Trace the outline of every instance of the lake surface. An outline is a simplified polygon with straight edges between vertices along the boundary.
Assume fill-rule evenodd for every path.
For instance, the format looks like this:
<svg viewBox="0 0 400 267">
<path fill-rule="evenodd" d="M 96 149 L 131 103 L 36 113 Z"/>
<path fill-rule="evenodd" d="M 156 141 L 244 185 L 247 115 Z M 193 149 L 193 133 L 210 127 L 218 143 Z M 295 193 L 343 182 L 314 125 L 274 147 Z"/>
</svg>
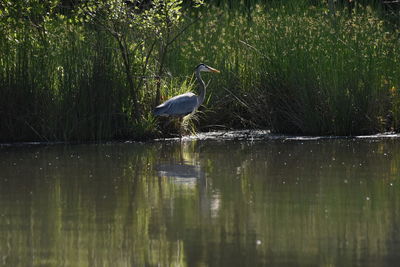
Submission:
<svg viewBox="0 0 400 267">
<path fill-rule="evenodd" d="M 94 145 L 66 145 L 10 147 L 0 148 L 0 266 L 396 266 L 400 261 L 400 140 L 350 139 L 316 140 L 288 140 L 278 139 L 266 141 L 169 141 L 145 143 L 125 143 Z"/>
</svg>

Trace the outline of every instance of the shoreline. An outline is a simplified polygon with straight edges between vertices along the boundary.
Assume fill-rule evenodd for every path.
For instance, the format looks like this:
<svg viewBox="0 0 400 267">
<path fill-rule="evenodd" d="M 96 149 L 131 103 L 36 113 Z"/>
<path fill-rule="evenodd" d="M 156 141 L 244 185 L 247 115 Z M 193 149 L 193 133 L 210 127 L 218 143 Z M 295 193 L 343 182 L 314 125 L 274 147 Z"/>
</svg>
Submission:
<svg viewBox="0 0 400 267">
<path fill-rule="evenodd" d="M 388 132 L 366 135 L 344 136 L 318 136 L 296 135 L 292 135 L 272 133 L 268 130 L 232 130 L 226 131 L 218 130 L 220 131 L 200 132 L 196 134 L 182 136 L 181 141 L 185 142 L 190 141 L 309 141 L 332 140 L 332 139 L 339 140 L 365 140 L 400 139 L 400 133 L 392 132 Z M 83 142 L 66 142 L 60 141 L 48 142 L 34 141 L 20 142 L 0 143 L 0 148 L 17 147 L 47 146 L 56 145 L 80 145 L 103 144 L 145 143 L 160 142 L 180 141 L 180 137 L 166 137 L 164 138 L 156 138 L 144 140 L 108 140 L 100 142 L 91 141 Z"/>
</svg>

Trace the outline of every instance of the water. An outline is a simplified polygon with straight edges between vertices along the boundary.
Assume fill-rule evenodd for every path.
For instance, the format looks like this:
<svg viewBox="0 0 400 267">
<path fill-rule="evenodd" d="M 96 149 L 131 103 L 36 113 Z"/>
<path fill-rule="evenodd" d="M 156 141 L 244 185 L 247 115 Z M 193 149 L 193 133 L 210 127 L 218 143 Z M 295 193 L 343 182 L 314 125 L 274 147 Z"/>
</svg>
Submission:
<svg viewBox="0 0 400 267">
<path fill-rule="evenodd" d="M 209 141 L 165 142 L 91 145 L 8 147 L 0 149 L 0 266 L 270 266 L 395 266 L 400 260 L 400 140 L 277 140 L 264 141 Z"/>
</svg>

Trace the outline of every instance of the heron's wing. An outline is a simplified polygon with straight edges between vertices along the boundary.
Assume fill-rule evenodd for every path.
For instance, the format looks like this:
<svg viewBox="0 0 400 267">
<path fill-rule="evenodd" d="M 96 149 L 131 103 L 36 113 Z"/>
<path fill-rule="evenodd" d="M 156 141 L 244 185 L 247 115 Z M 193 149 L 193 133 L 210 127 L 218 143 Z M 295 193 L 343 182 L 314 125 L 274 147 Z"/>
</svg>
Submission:
<svg viewBox="0 0 400 267">
<path fill-rule="evenodd" d="M 155 115 L 164 116 L 181 116 L 186 115 L 194 111 L 194 110 L 197 106 L 198 100 L 196 95 L 190 92 L 180 95 L 176 96 L 166 101 L 155 108 L 154 113 Z"/>
</svg>

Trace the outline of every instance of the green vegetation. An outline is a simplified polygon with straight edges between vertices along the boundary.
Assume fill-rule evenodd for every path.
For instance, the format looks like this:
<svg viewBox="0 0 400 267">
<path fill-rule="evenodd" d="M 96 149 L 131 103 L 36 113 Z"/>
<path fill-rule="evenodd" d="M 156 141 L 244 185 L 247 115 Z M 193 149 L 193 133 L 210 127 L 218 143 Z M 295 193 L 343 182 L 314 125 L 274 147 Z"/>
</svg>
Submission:
<svg viewBox="0 0 400 267">
<path fill-rule="evenodd" d="M 153 1 L 151 8 L 129 5 L 119 0 L 101 1 L 86 1 L 79 5 L 63 6 L 64 1 L 39 1 L 32 0 L 23 2 L 5 1 L 2 5 L 0 23 L 6 27 L 0 27 L 0 69 L 1 107 L 0 111 L 1 141 L 36 140 L 99 140 L 115 138 L 139 138 L 155 132 L 156 122 L 150 114 L 161 83 L 154 82 L 154 75 L 159 75 L 165 68 L 163 62 L 168 47 L 180 32 L 179 25 L 181 12 L 181 1 Z M 147 80 L 151 76 L 153 80 Z"/>
<path fill-rule="evenodd" d="M 200 130 L 220 126 L 235 128 L 266 128 L 285 133 L 350 135 L 400 129 L 400 53 L 399 34 L 394 13 L 389 14 L 377 4 L 368 5 L 369 1 L 351 6 L 330 5 L 331 1 L 292 0 L 283 5 L 281 1 L 246 1 L 240 5 L 231 1 L 219 1 L 197 8 L 189 1 L 152 1 L 152 6 L 146 1 L 87 1 L 79 5 L 72 1 L 43 1 L 30 0 L 25 2 L 2 1 L 0 12 L 0 141 L 46 140 L 96 140 L 152 137 L 173 130 L 152 116 L 151 111 L 156 104 L 180 92 L 195 89 L 191 70 L 201 61 L 222 70 L 220 77 L 212 77 L 208 90 L 207 107 L 195 123 Z"/>
<path fill-rule="evenodd" d="M 252 11 L 250 19 L 246 14 L 221 12 L 216 8 L 207 11 L 203 22 L 186 35 L 188 39 L 176 43 L 178 52 L 171 56 L 171 61 L 184 62 L 175 58 L 179 56 L 187 58 L 190 62 L 197 58 L 210 62 L 222 68 L 222 76 L 214 87 L 212 101 L 209 105 L 218 116 L 213 124 L 225 124 L 234 120 L 234 127 L 270 127 L 278 132 L 312 134 L 327 134 L 344 135 L 377 132 L 391 127 L 398 129 L 399 117 L 397 104 L 400 72 L 400 47 L 398 42 L 399 32 L 382 20 L 380 10 L 359 6 L 354 9 L 342 8 L 331 14 L 327 5 L 311 6 L 304 1 L 298 1 L 292 6 L 278 6 L 272 7 L 258 6 Z"/>
</svg>

